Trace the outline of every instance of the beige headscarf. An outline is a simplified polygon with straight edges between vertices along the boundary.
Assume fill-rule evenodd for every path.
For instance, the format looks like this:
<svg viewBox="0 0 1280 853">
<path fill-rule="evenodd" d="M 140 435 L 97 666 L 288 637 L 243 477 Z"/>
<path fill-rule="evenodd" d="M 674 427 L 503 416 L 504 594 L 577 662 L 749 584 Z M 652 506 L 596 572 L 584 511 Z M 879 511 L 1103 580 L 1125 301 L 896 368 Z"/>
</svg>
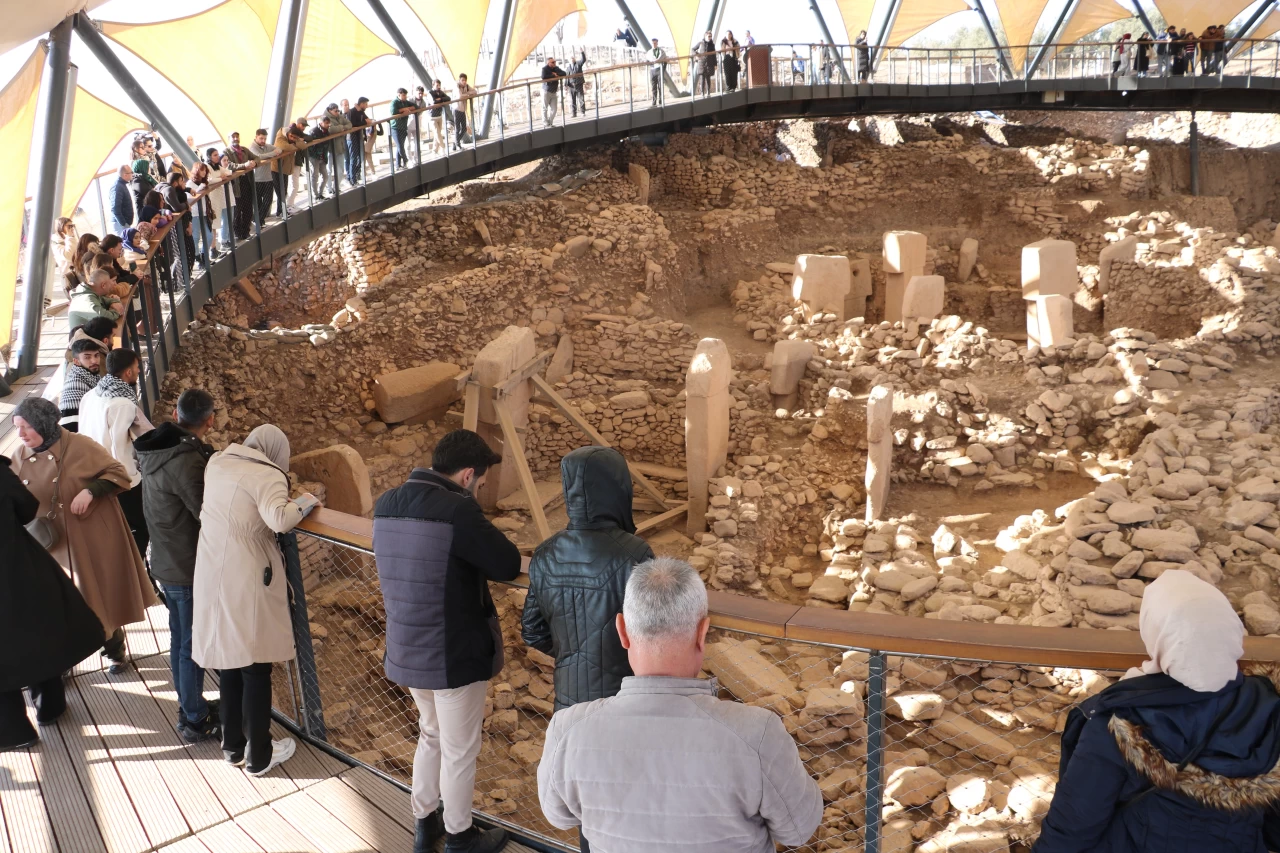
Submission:
<svg viewBox="0 0 1280 853">
<path fill-rule="evenodd" d="M 290 446 L 287 437 L 278 427 L 270 424 L 263 424 L 252 430 L 244 442 L 244 446 L 256 450 L 265 456 L 282 471 L 288 473 L 290 461 Z"/>
<path fill-rule="evenodd" d="M 1216 692 L 1233 680 L 1238 672 L 1238 660 L 1242 657 L 1245 629 L 1227 598 L 1217 588 L 1186 571 L 1168 570 L 1146 588 L 1140 610 L 1140 632 L 1150 659 L 1137 668 L 1129 669 L 1124 678 L 1163 672 L 1196 692 Z"/>
</svg>

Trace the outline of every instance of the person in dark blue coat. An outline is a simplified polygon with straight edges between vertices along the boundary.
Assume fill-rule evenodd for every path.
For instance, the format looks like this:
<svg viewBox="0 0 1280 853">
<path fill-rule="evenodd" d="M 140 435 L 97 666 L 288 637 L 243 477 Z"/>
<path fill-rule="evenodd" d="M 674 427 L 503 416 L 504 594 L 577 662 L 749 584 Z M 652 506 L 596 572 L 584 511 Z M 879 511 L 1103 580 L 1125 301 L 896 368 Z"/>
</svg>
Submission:
<svg viewBox="0 0 1280 853">
<path fill-rule="evenodd" d="M 1166 571 L 1145 590 L 1140 617 L 1141 634 L 1151 660 L 1071 711 L 1063 734 L 1059 784 L 1033 853 L 1183 853 L 1262 853 L 1275 847 L 1270 826 L 1280 795 L 1280 705 L 1274 676 L 1241 674 L 1237 662 L 1243 654 L 1244 627 L 1223 593 L 1186 571 Z"/>
</svg>

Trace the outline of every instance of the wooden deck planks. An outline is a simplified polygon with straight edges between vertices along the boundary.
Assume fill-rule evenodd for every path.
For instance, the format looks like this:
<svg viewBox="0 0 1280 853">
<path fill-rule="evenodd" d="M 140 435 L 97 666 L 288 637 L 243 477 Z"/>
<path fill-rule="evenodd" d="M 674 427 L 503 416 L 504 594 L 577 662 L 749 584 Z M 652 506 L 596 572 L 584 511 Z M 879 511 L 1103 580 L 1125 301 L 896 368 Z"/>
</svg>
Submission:
<svg viewBox="0 0 1280 853">
<path fill-rule="evenodd" d="M 111 682 L 114 692 L 178 806 L 191 831 L 197 832 L 228 819 L 230 815 L 205 779 L 185 743 L 176 731 L 173 721 L 160 710 L 138 673 L 131 670 Z M 155 660 L 162 660 L 163 656 L 155 656 Z"/>
<path fill-rule="evenodd" d="M 45 805 L 57 840 L 62 850 L 88 853 L 107 853 L 100 830 L 66 747 L 62 732 L 58 726 L 40 727 L 41 744 L 31 752 Z"/>
<path fill-rule="evenodd" d="M 318 802 L 303 791 L 272 804 L 271 808 L 278 813 L 313 844 L 315 849 L 324 853 L 380 853 L 377 848 L 362 838 L 341 820 L 332 814 Z"/>
<path fill-rule="evenodd" d="M 256 843 L 240 826 L 233 822 L 227 822 L 200 833 L 197 837 L 208 849 L 212 853 L 262 853 L 263 848 Z M 305 853 L 300 847 L 297 853 Z"/>
<path fill-rule="evenodd" d="M 234 816 L 265 804 L 265 800 L 241 768 L 227 764 L 224 760 L 219 741 L 213 740 L 187 747 L 192 759 L 226 811 Z M 167 657 L 162 655 L 139 662 L 138 671 L 166 719 L 176 720 L 178 705 Z"/>
<path fill-rule="evenodd" d="M 270 807 L 263 807 L 249 812 L 236 818 L 236 823 L 267 853 L 318 853 L 319 849 L 283 817 Z"/>
<path fill-rule="evenodd" d="M 322 806 L 331 814 L 337 816 L 379 853 L 413 853 L 413 836 L 411 832 L 339 779 L 333 778 L 307 789 L 306 794 Z"/>
<path fill-rule="evenodd" d="M 105 672 L 76 678 L 76 684 L 147 834 L 152 846 L 162 846 L 190 834 L 191 830 L 135 727 L 126 714 L 114 689 L 117 683 Z"/>
<path fill-rule="evenodd" d="M 364 798 L 375 805 L 410 832 L 414 831 L 415 823 L 411 808 L 409 794 L 363 767 L 355 767 L 338 776 L 341 780 Z"/>
<path fill-rule="evenodd" d="M 102 839 L 109 853 L 137 853 L 148 850 L 152 846 L 119 775 L 76 686 L 79 679 L 68 682 L 66 694 L 68 705 L 67 713 L 59 720 L 58 727 L 66 745 L 68 754 L 102 835 Z"/>
<path fill-rule="evenodd" d="M 42 797 L 35 768 L 28 750 L 0 752 L 0 807 L 3 811 L 10 843 L 15 853 L 58 853 L 59 849 Z M 68 848 L 62 853 L 79 853 Z"/>
<path fill-rule="evenodd" d="M 177 842 L 158 849 L 157 853 L 209 853 L 209 848 L 202 843 L 197 837 L 192 836 Z"/>
</svg>

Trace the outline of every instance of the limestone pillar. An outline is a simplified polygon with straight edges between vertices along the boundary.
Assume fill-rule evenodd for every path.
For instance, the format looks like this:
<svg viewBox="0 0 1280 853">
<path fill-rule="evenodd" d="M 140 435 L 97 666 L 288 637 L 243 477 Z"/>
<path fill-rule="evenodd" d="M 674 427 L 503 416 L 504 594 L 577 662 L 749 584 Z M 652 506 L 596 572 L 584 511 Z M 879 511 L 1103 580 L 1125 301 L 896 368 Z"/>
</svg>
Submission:
<svg viewBox="0 0 1280 853">
<path fill-rule="evenodd" d="M 1098 286 L 1100 294 L 1105 296 L 1109 291 L 1109 279 L 1111 264 L 1117 261 L 1133 261 L 1136 257 L 1136 252 L 1138 241 L 1136 236 L 1131 235 L 1105 247 L 1100 251 L 1098 265 L 1099 271 Z"/>
<path fill-rule="evenodd" d="M 514 459 L 514 448 L 507 447 L 492 399 L 493 389 L 536 355 L 535 333 L 531 328 L 508 326 L 500 335 L 484 347 L 476 357 L 472 370 L 472 380 L 481 386 L 477 431 L 503 459 L 502 464 L 490 472 L 486 484 L 476 495 L 483 509 L 494 510 L 498 501 L 521 488 L 519 476 Z M 527 427 L 530 396 L 529 383 L 523 382 L 504 398 L 516 430 L 521 431 Z"/>
<path fill-rule="evenodd" d="M 808 363 L 816 354 L 816 348 L 812 341 L 789 339 L 778 341 L 775 345 L 772 356 L 770 389 L 774 408 L 794 409 L 798 401 L 798 387 Z"/>
<path fill-rule="evenodd" d="M 979 242 L 974 238 L 965 238 L 960 246 L 957 273 L 957 280 L 962 283 L 967 281 L 974 269 L 978 256 Z"/>
<path fill-rule="evenodd" d="M 1023 247 L 1021 264 L 1023 299 L 1032 299 L 1040 296 L 1057 295 L 1071 297 L 1075 294 L 1078 284 L 1078 272 L 1076 260 L 1076 246 L 1072 241 L 1045 239 Z"/>
<path fill-rule="evenodd" d="M 1069 297 L 1058 295 L 1049 295 L 1026 300 L 1027 312 L 1028 347 L 1037 346 L 1042 348 L 1060 345 L 1066 341 L 1074 338 L 1073 319 L 1074 303 Z"/>
<path fill-rule="evenodd" d="M 914 319 L 927 323 L 941 315 L 944 306 L 945 290 L 945 279 L 938 275 L 925 276 L 921 275 L 910 278 L 903 297 L 902 310 L 903 319 Z"/>
<path fill-rule="evenodd" d="M 864 258 L 850 260 L 851 280 L 851 289 L 845 301 L 844 320 L 857 317 L 866 318 L 866 301 L 872 294 L 872 284 L 869 260 Z"/>
<path fill-rule="evenodd" d="M 923 275 L 926 258 L 927 240 L 923 233 L 907 231 L 889 231 L 883 235 L 883 255 L 886 278 L 884 320 L 891 322 L 899 322 L 903 319 L 902 304 L 907 284 L 912 277 Z"/>
<path fill-rule="evenodd" d="M 867 424 L 868 444 L 865 482 L 867 497 L 865 521 L 869 523 L 876 521 L 883 515 L 887 501 L 890 479 L 893 445 L 892 421 L 893 399 L 891 390 L 884 386 L 876 386 L 870 392 L 867 403 Z"/>
<path fill-rule="evenodd" d="M 627 171 L 629 180 L 638 188 L 638 195 L 636 203 L 640 205 L 647 205 L 649 197 L 651 178 L 650 174 L 646 167 L 635 163 L 629 163 Z"/>
<path fill-rule="evenodd" d="M 699 342 L 686 376 L 686 458 L 689 505 L 686 528 L 691 536 L 706 532 L 706 516 L 709 498 L 709 480 L 727 460 L 729 429 L 731 358 L 724 342 L 714 338 L 704 338 Z"/>
<path fill-rule="evenodd" d="M 814 315 L 824 313 L 834 313 L 840 321 L 844 321 L 845 301 L 851 289 L 851 269 L 848 257 L 806 254 L 798 256 L 795 263 L 792 287 L 793 299 L 802 306 L 806 320 L 811 320 Z"/>
</svg>

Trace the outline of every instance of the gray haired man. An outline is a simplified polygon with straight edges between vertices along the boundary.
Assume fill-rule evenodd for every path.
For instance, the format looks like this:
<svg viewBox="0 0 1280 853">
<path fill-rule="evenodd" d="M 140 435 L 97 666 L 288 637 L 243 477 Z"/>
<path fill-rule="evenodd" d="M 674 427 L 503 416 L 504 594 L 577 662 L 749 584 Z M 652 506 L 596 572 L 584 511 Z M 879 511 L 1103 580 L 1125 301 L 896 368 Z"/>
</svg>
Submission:
<svg viewBox="0 0 1280 853">
<path fill-rule="evenodd" d="M 682 849 L 731 853 L 773 853 L 776 844 L 799 847 L 811 837 L 822 819 L 823 802 L 780 718 L 770 710 L 717 699 L 715 681 L 699 678 L 709 623 L 706 589 L 695 570 L 683 561 L 662 556 L 634 566 L 627 584 L 622 613 L 617 618 L 617 630 L 635 675 L 624 680 L 618 695 L 566 708 L 552 716 L 538 773 L 540 803 L 547 821 L 563 830 L 579 825 L 584 836 L 611 853 Z"/>
</svg>

